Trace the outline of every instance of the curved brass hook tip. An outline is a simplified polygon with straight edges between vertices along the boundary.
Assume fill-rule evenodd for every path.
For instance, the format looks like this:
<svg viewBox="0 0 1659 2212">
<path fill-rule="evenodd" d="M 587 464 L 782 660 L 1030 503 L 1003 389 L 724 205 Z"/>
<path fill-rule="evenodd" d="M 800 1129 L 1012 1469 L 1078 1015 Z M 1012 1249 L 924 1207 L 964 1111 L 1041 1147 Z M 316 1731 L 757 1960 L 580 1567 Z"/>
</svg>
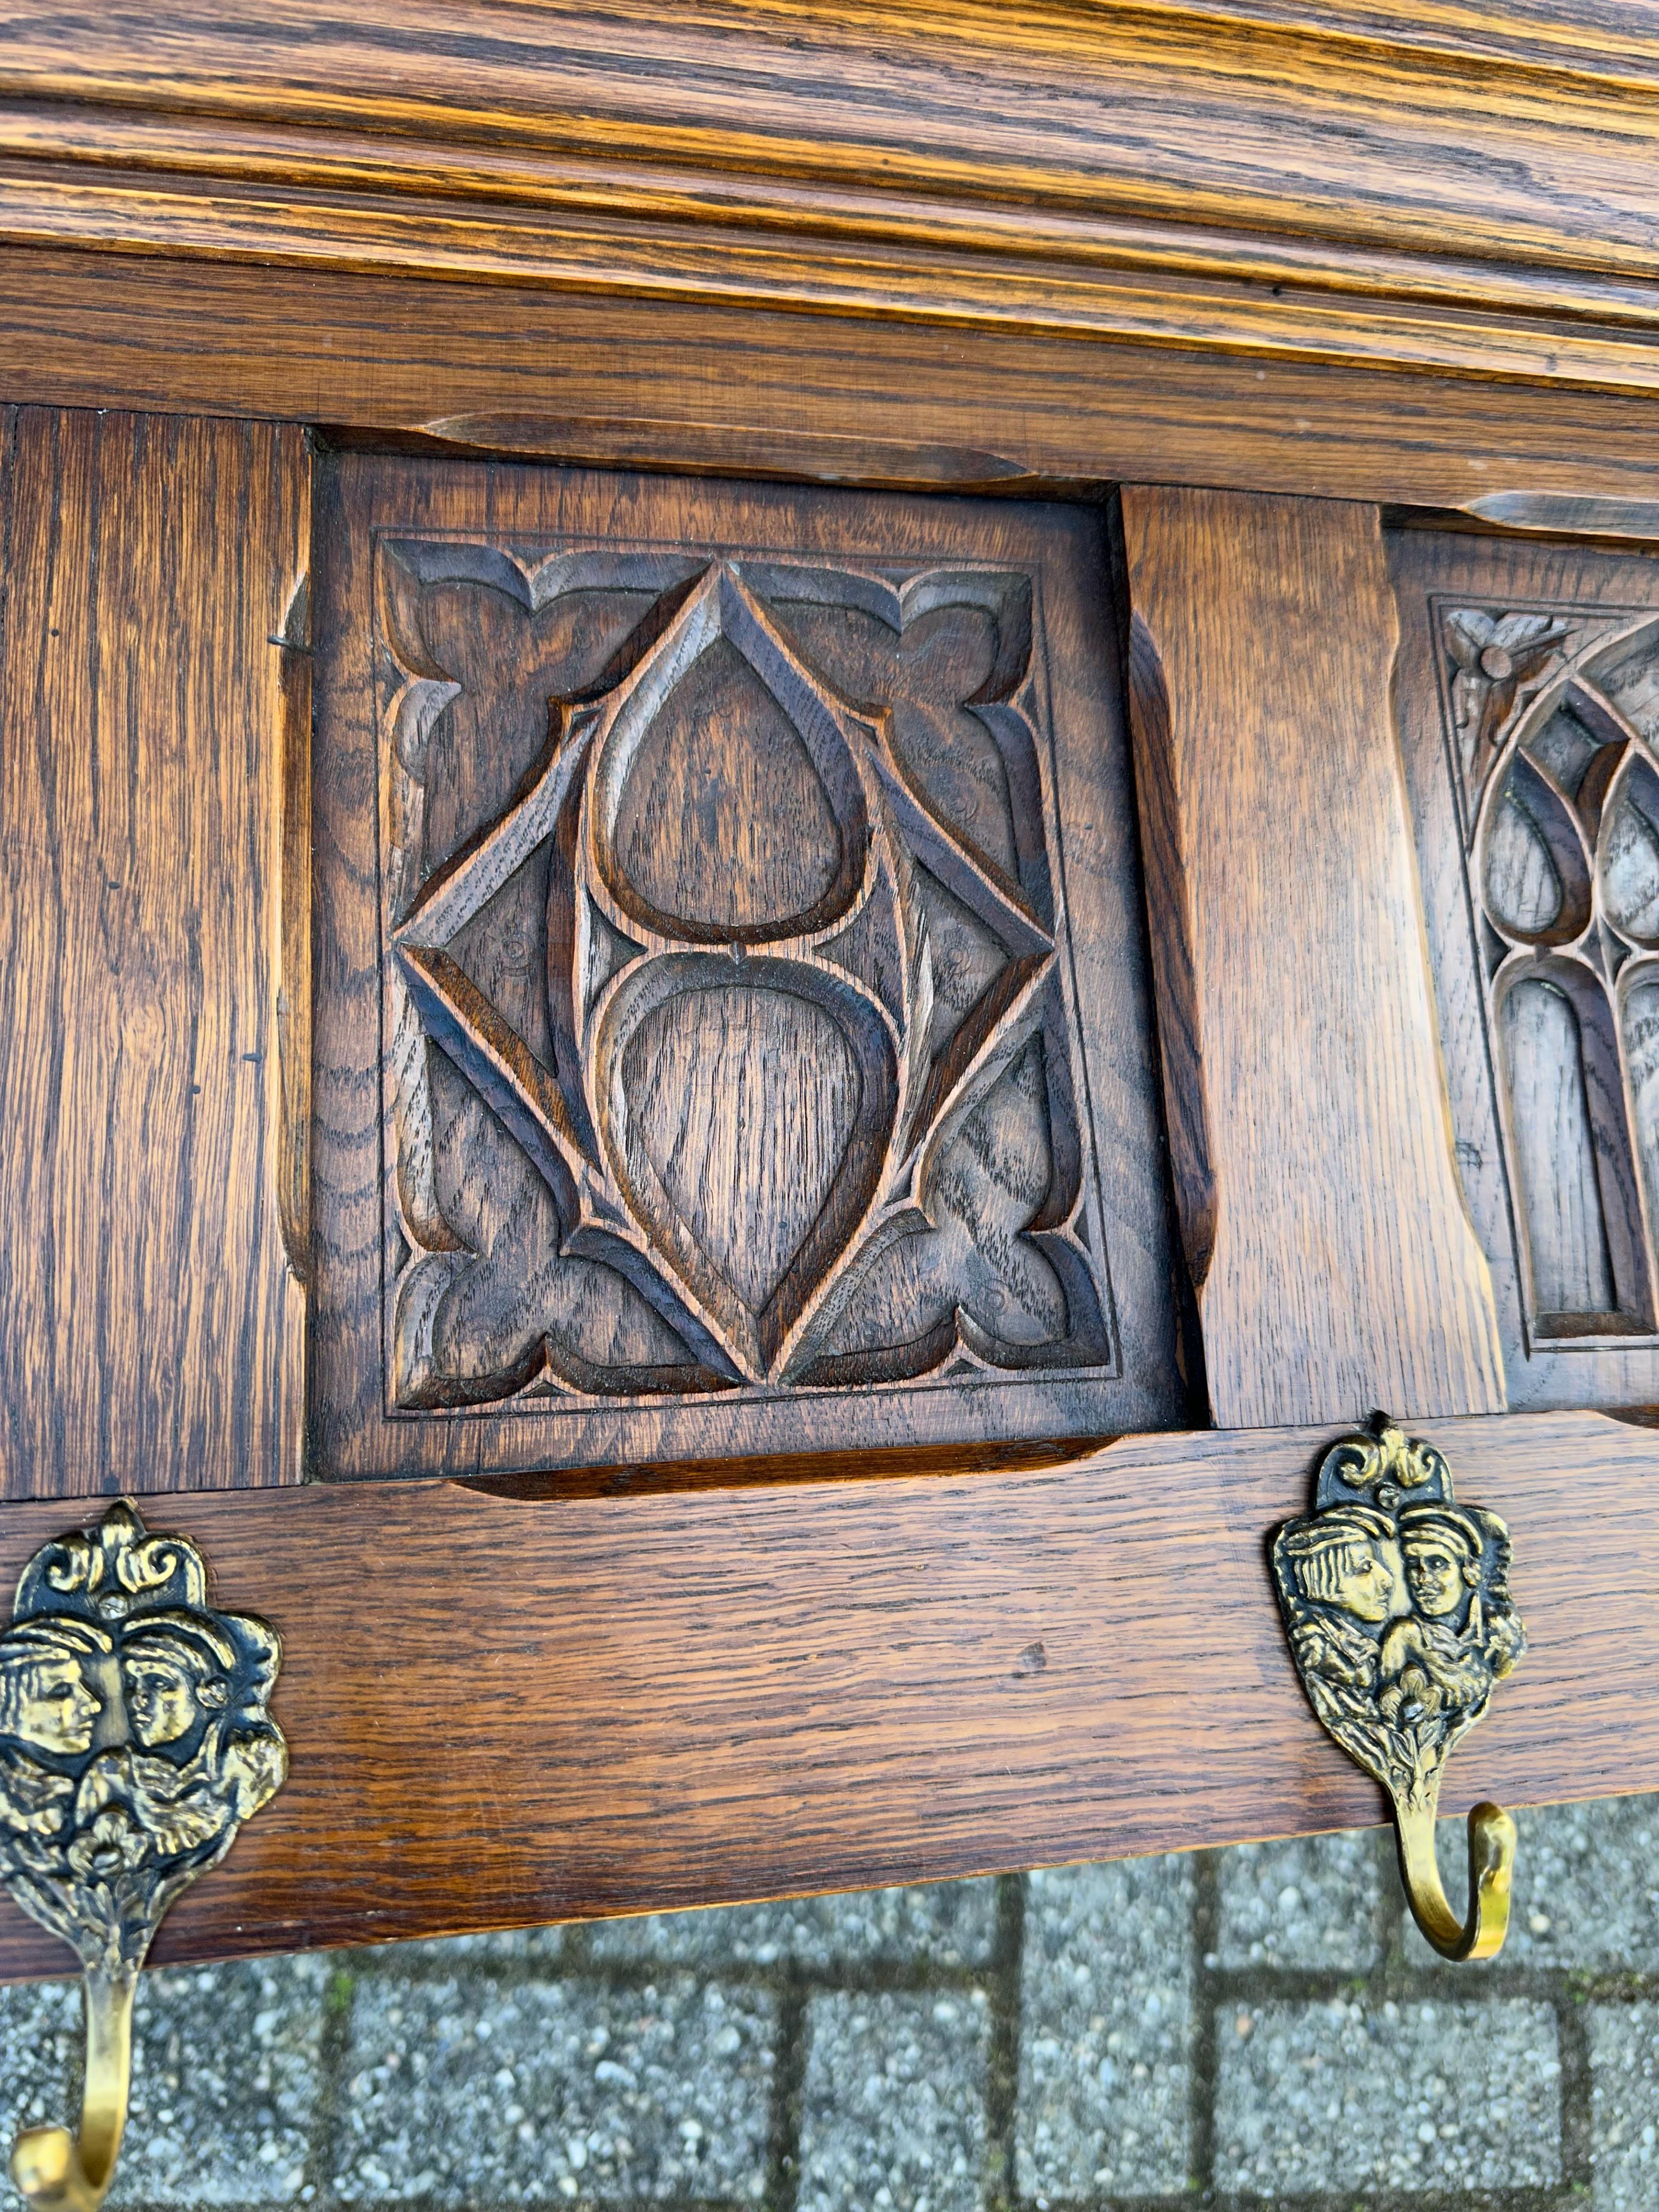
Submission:
<svg viewBox="0 0 1659 2212">
<path fill-rule="evenodd" d="M 100 2203 L 101 2195 L 89 2194 L 73 2137 L 62 2127 L 50 2126 L 27 2130 L 16 2137 L 10 2162 L 11 2179 L 27 2200 L 40 2212 L 80 2212 Z"/>
<path fill-rule="evenodd" d="M 1413 1811 L 1396 1807 L 1396 1825 L 1401 1875 L 1413 1916 L 1425 1937 L 1439 1954 L 1453 1961 L 1484 1960 L 1497 1956 L 1508 1930 L 1517 1832 L 1512 1817 L 1499 1806 L 1486 1802 L 1471 1809 L 1468 1820 L 1470 1910 L 1467 1924 L 1459 1921 L 1445 1896 L 1435 1850 L 1435 1814 L 1432 1809 Z"/>
<path fill-rule="evenodd" d="M 131 2063 L 131 2029 L 137 1971 L 121 1969 L 112 1973 L 88 1970 L 82 1981 L 88 2056 L 79 2138 L 60 2126 L 33 2127 L 18 2134 L 9 2162 L 12 2179 L 33 2212 L 98 2212 L 111 2186 L 127 2112 Z"/>
</svg>

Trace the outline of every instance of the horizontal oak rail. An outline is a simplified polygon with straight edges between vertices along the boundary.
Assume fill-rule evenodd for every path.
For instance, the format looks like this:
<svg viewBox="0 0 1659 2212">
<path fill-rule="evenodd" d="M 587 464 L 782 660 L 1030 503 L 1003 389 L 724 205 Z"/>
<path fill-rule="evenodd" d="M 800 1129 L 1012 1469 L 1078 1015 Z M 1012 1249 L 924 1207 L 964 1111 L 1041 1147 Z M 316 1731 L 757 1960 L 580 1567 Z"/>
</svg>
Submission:
<svg viewBox="0 0 1659 2212">
<path fill-rule="evenodd" d="M 863 314 L 802 314 L 726 301 L 638 298 L 600 286 L 584 293 L 394 274 L 8 244 L 0 225 L 0 392 L 19 403 L 282 419 L 363 436 L 434 441 L 442 451 L 892 488 L 1094 493 L 1113 481 L 1204 485 L 1472 510 L 1494 499 L 1659 500 L 1652 398 L 1614 392 L 1319 362 L 994 327 L 948 326 Z"/>
<path fill-rule="evenodd" d="M 1128 1437 L 1064 1468 L 1033 1472 L 525 1504 L 436 1482 L 149 1499 L 150 1528 L 189 1535 L 213 1558 L 219 1603 L 260 1613 L 284 1637 L 284 1668 L 273 1711 L 292 1747 L 289 1784 L 166 1923 L 155 1955 L 173 1961 L 929 1879 L 1333 1828 L 1381 1818 L 1380 1795 L 1319 1729 L 1290 1664 L 1267 1570 L 1268 1531 L 1306 1504 L 1310 1472 L 1330 1431 L 1287 1431 Z M 1599 1415 L 1551 1414 L 1423 1424 L 1471 1494 L 1509 1522 L 1530 1650 L 1452 1775 L 1447 1814 L 1484 1795 L 1513 1805 L 1659 1787 L 1659 1542 L 1650 1509 L 1659 1437 Z M 40 1503 L 0 1513 L 0 1579 L 77 1516 L 75 1504 Z M 0 1915 L 0 1973 L 60 1972 L 62 1951 L 7 1903 Z"/>
</svg>

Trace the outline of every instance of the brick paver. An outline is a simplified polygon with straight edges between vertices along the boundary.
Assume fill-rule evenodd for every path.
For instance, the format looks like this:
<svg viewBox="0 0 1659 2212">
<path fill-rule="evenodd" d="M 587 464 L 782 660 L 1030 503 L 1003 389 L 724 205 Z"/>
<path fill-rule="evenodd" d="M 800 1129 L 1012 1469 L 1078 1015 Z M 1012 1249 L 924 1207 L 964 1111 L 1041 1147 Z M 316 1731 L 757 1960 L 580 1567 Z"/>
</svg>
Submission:
<svg viewBox="0 0 1659 2212">
<path fill-rule="evenodd" d="M 983 2201 L 986 2155 L 985 2092 L 989 2021 L 985 1991 L 975 1990 L 919 1993 L 825 1991 L 808 2004 L 796 2201 L 802 2212 L 976 2212 Z"/>
<path fill-rule="evenodd" d="M 1292 2001 L 1227 2008 L 1218 2027 L 1218 2065 L 1214 2127 L 1218 2182 L 1224 2191 L 1277 2195 L 1387 2189 L 1457 2191 L 1554 2185 L 1561 2180 L 1559 2062 L 1555 2012 L 1547 2003 L 1523 2000 L 1406 2002 L 1336 1996 L 1319 2004 Z"/>
<path fill-rule="evenodd" d="M 1659 2212 L 1659 1799 L 1628 1799 L 1523 1814 L 1512 1937 L 1492 1966 L 1456 1969 L 1435 1960 L 1407 1923 L 1383 1831 L 973 1882 L 152 1974 L 141 1990 L 131 2123 L 112 2212 L 408 2206 L 418 2212 L 495 2212 L 534 2204 L 605 2212 Z M 0 2133 L 64 2113 L 76 2064 L 77 2004 L 70 1984 L 0 1991 Z M 1441 1840 L 1455 1896 L 1462 1832 L 1449 1822 Z"/>
<path fill-rule="evenodd" d="M 991 1956 L 997 1923 L 994 1883 L 972 1881 L 728 1908 L 720 1911 L 635 1917 L 594 1924 L 586 1932 L 586 1957 L 599 1965 L 662 1961 L 702 1970 L 737 1965 L 769 1966 L 786 1962 L 813 1972 L 894 1961 L 908 1966 L 982 1966 Z"/>
<path fill-rule="evenodd" d="M 1389 1865 L 1376 1831 L 1241 1847 L 1218 1856 L 1219 1918 L 1213 1964 L 1234 1970 L 1262 1965 L 1361 1972 L 1371 1971 L 1382 1955 L 1392 1896 Z"/>
<path fill-rule="evenodd" d="M 1016 2142 L 1018 2192 L 1040 2201 L 1088 2198 L 1109 2192 L 1143 2195 L 1178 2192 L 1188 2176 L 1193 1869 L 1187 1859 L 1173 1857 L 1034 1874 L 1027 1883 Z"/>
<path fill-rule="evenodd" d="M 401 1980 L 393 1969 L 366 1974 L 354 1992 L 329 2180 L 341 2203 L 516 2204 L 720 2200 L 753 2205 L 764 2195 L 777 2011 L 768 1993 L 681 1976 L 622 1987 L 586 1980 Z"/>
<path fill-rule="evenodd" d="M 1595 2005 L 1589 2008 L 1589 2049 L 1591 2075 L 1591 2138 L 1596 2212 L 1650 2212 L 1659 2203 L 1659 2003 Z"/>
</svg>

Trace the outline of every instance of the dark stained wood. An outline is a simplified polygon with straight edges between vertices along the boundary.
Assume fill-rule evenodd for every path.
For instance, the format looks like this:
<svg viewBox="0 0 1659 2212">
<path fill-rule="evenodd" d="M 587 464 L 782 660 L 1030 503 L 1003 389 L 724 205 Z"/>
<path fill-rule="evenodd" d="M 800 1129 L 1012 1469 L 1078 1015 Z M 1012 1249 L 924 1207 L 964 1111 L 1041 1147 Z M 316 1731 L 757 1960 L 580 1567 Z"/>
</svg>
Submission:
<svg viewBox="0 0 1659 2212">
<path fill-rule="evenodd" d="M 1649 540 L 1659 534 L 1659 502 L 1642 497 L 1583 497 L 1566 493 L 1494 493 L 1468 501 L 1462 511 L 1472 530 L 1488 524 L 1501 530 L 1559 537 L 1583 537 L 1608 540 Z M 1425 519 L 1404 517 L 1406 523 Z"/>
<path fill-rule="evenodd" d="M 316 532 L 318 968 L 311 1467 L 325 1475 L 459 1473 L 1106 1432 L 1162 1425 L 1182 1416 L 1129 781 L 1101 516 L 1084 509 L 854 495 L 349 454 L 325 468 Z"/>
<path fill-rule="evenodd" d="M 311 812 L 312 702 L 308 574 L 300 579 L 282 629 L 280 961 L 276 1025 L 280 1091 L 276 1177 L 283 1241 L 290 1267 L 302 1285 L 308 1280 L 310 1263 L 310 1162 L 313 981 L 311 962 L 312 832 Z"/>
<path fill-rule="evenodd" d="M 1310 4 L 1261 15 L 1228 6 L 840 4 L 727 0 L 666 17 L 646 0 L 526 9 L 478 0 L 460 18 L 440 0 L 374 0 L 325 18 L 304 0 L 215 0 L 215 4 L 101 11 L 15 3 L 0 14 L 8 99 L 0 112 L 0 234 L 11 242 L 499 283 L 1040 331 L 1651 392 L 1659 299 L 1652 270 L 1655 28 L 1630 9 L 1609 40 L 1602 8 L 1581 0 L 1545 31 L 1537 8 L 1492 1 L 1423 23 L 1404 11 Z"/>
<path fill-rule="evenodd" d="M 1398 697 L 1462 1184 L 1492 1273 L 1511 1401 L 1518 1406 L 1650 1404 L 1659 1393 L 1659 1085 L 1656 1085 L 1659 965 L 1659 587 L 1650 557 L 1577 545 L 1406 530 L 1389 540 L 1403 630 Z"/>
<path fill-rule="evenodd" d="M 1191 1289 L 1200 1292 L 1213 1255 L 1216 1231 L 1216 1199 L 1204 1076 L 1199 987 L 1194 963 L 1192 914 L 1184 868 L 1176 746 L 1161 663 L 1144 620 L 1131 617 L 1127 656 L 1128 699 L 1134 742 L 1152 961 L 1158 1007 L 1163 1096 L 1183 1249 Z"/>
<path fill-rule="evenodd" d="M 274 1046 L 283 724 L 276 633 L 305 559 L 307 477 L 300 434 L 267 425 L 9 410 L 5 418 L 3 616 L 0 654 L 0 1182 L 6 1194 L 0 1261 L 0 1493 L 11 1498 L 287 1482 L 297 1479 L 301 1395 L 300 1298 L 283 1260 L 272 1158 L 278 1106 Z"/>
<path fill-rule="evenodd" d="M 0 392 L 23 401 L 258 416 L 439 436 L 463 447 L 590 464 L 884 485 L 1030 490 L 1138 479 L 1461 507 L 1494 494 L 1659 498 L 1659 459 L 1647 399 L 1610 392 L 1234 352 L 832 315 L 338 271 L 0 246 Z"/>
<path fill-rule="evenodd" d="M 455 1478 L 463 1486 L 492 1497 L 537 1502 L 580 1496 L 638 1497 L 669 1492 L 847 1481 L 848 1453 L 831 1448 L 743 1458 L 653 1462 Z M 860 1451 L 857 1462 L 860 1480 L 934 1475 L 950 1478 L 1073 1464 L 1115 1440 L 1109 1437 L 1062 1437 L 994 1443 L 920 1444 Z"/>
<path fill-rule="evenodd" d="M 1041 1473 L 527 1504 L 447 1486 L 338 1486 L 155 1502 L 149 1518 L 206 1547 L 222 1604 L 264 1614 L 286 1638 L 275 1711 L 292 1747 L 292 1780 L 163 1924 L 158 1961 L 944 1876 L 1322 1829 L 1379 1818 L 1379 1794 L 1320 1729 L 1295 1680 L 1267 1577 L 1267 1533 L 1308 1503 L 1312 1466 L 1329 1431 L 1128 1439 L 1074 1467 Z M 1462 1497 L 1501 1513 L 1515 1534 L 1514 1591 L 1531 1648 L 1448 1773 L 1447 1813 L 1487 1796 L 1512 1805 L 1659 1786 L 1659 1555 L 1650 1507 L 1659 1438 L 1599 1415 L 1433 1423 Z M 0 1972 L 58 1971 L 64 1955 L 7 1905 L 0 1915 Z M 65 1522 L 64 1507 L 34 1504 L 0 1517 L 0 1579 Z"/>
<path fill-rule="evenodd" d="M 1133 488 L 1122 495 L 1131 597 L 1168 698 L 1165 782 L 1173 781 L 1181 868 L 1190 904 L 1195 1011 L 1172 1022 L 1172 1064 L 1202 1067 L 1213 1176 L 1214 1249 L 1200 1297 L 1212 1410 L 1223 1428 L 1349 1418 L 1374 1405 L 1406 1415 L 1502 1410 L 1502 1363 L 1486 1267 L 1468 1223 L 1453 1163 L 1407 811 L 1389 709 L 1395 623 L 1376 512 L 1359 506 Z M 1190 1176 L 1176 1178 L 1190 1249 L 1207 1236 Z M 1168 811 L 1146 813 L 1147 833 L 1157 835 Z"/>
</svg>

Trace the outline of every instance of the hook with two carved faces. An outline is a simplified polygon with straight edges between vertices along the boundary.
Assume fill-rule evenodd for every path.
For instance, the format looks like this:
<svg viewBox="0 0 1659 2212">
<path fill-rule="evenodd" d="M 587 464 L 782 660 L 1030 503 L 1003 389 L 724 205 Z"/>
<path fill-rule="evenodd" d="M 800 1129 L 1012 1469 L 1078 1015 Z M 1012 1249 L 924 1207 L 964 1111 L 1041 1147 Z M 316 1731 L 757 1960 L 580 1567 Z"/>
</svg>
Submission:
<svg viewBox="0 0 1659 2212">
<path fill-rule="evenodd" d="M 37 2212 L 96 2212 L 112 2181 L 128 2103 L 133 2006 L 138 1973 L 161 1919 L 183 1889 L 226 1855 L 242 1822 L 267 1802 L 287 1775 L 286 1743 L 266 1710 L 280 1664 L 280 1640 L 263 1621 L 218 1611 L 209 1601 L 206 1561 L 185 1539 L 150 1536 L 131 1506 L 120 1502 L 89 1532 L 72 1532 L 39 1551 L 22 1573 L 11 1626 L 0 1638 L 0 1880 L 26 1912 L 73 1948 L 82 1964 L 87 2060 L 80 2130 L 28 2129 L 13 2148 L 12 2177 Z"/>
<path fill-rule="evenodd" d="M 1273 1572 L 1293 1658 L 1316 1714 L 1337 1742 L 1387 1790 L 1393 1806 L 1402 1880 L 1416 1924 L 1440 1955 L 1458 1960 L 1493 1957 L 1507 1934 L 1516 1838 L 1514 1821 L 1497 1805 L 1478 1804 L 1468 1816 L 1470 1907 L 1467 1921 L 1459 1920 L 1446 1897 L 1435 1851 L 1435 1824 L 1443 1769 L 1453 1747 L 1485 1714 L 1495 1682 L 1512 1671 L 1526 1650 L 1525 1630 L 1509 1595 L 1510 1533 L 1494 1514 L 1458 1504 L 1444 1456 L 1377 1414 L 1369 1430 L 1339 1439 L 1321 1459 L 1313 1513 L 1285 1524 L 1273 1540 Z"/>
</svg>

